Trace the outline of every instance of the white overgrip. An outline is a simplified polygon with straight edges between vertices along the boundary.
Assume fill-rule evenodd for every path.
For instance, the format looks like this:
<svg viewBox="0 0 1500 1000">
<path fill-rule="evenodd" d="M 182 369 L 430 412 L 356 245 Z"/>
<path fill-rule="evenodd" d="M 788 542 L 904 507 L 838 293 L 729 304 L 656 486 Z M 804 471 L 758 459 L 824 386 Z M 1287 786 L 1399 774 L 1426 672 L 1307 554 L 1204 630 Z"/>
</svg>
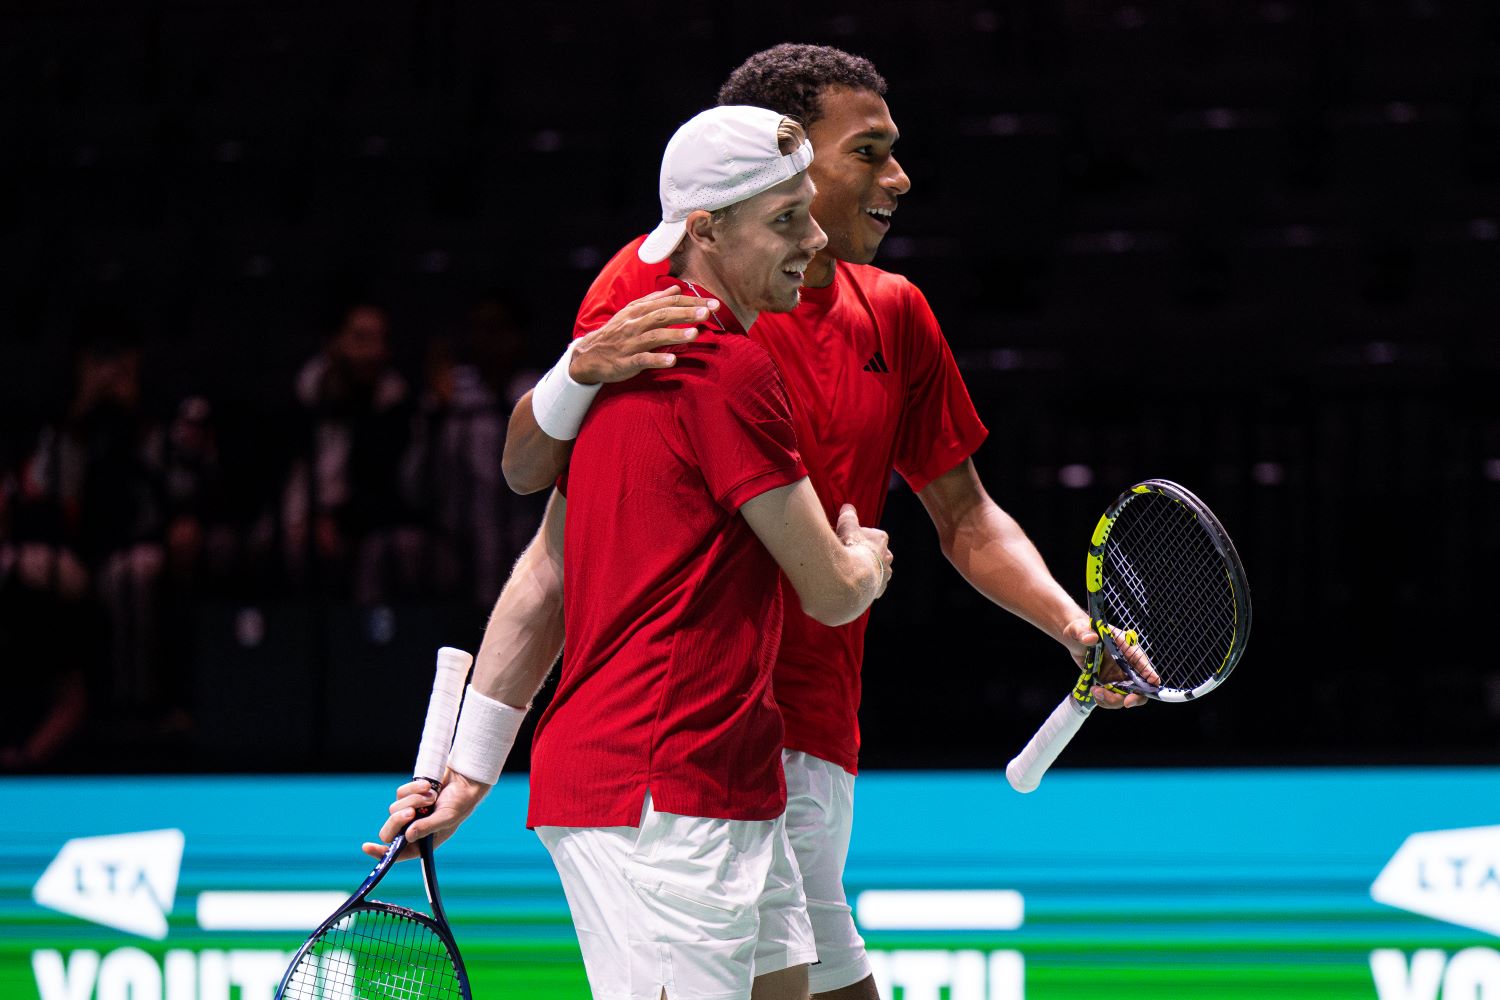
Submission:
<svg viewBox="0 0 1500 1000">
<path fill-rule="evenodd" d="M 468 652 L 451 647 L 443 647 L 438 651 L 436 673 L 414 772 L 415 777 L 439 782 L 444 775 L 464 687 L 473 658 Z"/>
<path fill-rule="evenodd" d="M 1093 701 L 1081 702 L 1070 694 L 1054 710 L 1024 748 L 1006 767 L 1006 776 L 1011 786 L 1018 792 L 1028 793 L 1036 789 L 1045 773 L 1076 734 L 1094 707 Z"/>
</svg>

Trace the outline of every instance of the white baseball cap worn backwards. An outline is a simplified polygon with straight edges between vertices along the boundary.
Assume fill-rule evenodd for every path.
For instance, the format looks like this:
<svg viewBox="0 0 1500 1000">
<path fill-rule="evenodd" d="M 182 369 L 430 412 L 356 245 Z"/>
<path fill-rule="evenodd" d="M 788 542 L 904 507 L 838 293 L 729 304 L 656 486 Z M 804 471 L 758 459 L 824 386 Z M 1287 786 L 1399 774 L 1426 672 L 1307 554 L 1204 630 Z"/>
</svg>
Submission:
<svg viewBox="0 0 1500 1000">
<path fill-rule="evenodd" d="M 659 188 L 663 220 L 641 245 L 637 254 L 644 263 L 656 263 L 669 257 L 684 237 L 687 215 L 696 210 L 715 211 L 757 195 L 807 169 L 813 158 L 812 145 L 805 141 L 794 153 L 781 154 L 776 133 L 785 115 L 753 106 L 721 106 L 704 111 L 681 126 L 666 146 L 661 166 Z"/>
</svg>

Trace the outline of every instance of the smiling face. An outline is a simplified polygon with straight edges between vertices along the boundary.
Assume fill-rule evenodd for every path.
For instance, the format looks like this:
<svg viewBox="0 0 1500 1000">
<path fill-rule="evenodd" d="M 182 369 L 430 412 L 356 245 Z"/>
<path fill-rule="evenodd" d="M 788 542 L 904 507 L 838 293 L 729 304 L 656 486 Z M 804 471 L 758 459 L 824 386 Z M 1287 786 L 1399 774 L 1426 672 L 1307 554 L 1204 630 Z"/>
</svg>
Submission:
<svg viewBox="0 0 1500 1000">
<path fill-rule="evenodd" d="M 689 280 L 700 280 L 719 295 L 747 330 L 760 312 L 789 312 L 797 307 L 805 269 L 828 240 L 811 212 L 816 188 L 808 172 L 802 172 L 757 195 L 734 205 L 717 221 L 707 212 L 694 212 L 688 219 L 687 240 L 690 250 L 681 276 Z"/>
<path fill-rule="evenodd" d="M 822 115 L 807 130 L 817 156 L 809 169 L 818 189 L 812 212 L 828 235 L 827 249 L 808 271 L 807 284 L 816 288 L 832 281 L 832 258 L 858 264 L 871 263 L 889 227 L 899 198 L 910 190 L 910 181 L 891 152 L 899 135 L 883 97 L 871 91 L 828 86 L 821 95 Z"/>
</svg>

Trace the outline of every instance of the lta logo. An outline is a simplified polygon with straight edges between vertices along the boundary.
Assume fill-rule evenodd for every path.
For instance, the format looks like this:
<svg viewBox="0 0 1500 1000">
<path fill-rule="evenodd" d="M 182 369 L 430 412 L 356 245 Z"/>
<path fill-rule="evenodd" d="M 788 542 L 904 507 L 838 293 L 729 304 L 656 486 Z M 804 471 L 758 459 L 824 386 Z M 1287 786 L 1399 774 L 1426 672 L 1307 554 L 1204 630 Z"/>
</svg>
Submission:
<svg viewBox="0 0 1500 1000">
<path fill-rule="evenodd" d="M 291 955 L 277 948 L 175 948 L 158 955 L 127 945 L 104 950 L 76 949 L 66 954 L 56 949 L 38 949 L 32 953 L 32 968 L 39 1000 L 271 1000 Z M 34 886 L 33 897 L 37 904 L 130 934 L 160 941 L 168 936 L 169 918 L 175 905 L 185 840 L 181 830 L 168 829 L 68 840 Z M 300 892 L 206 891 L 199 894 L 194 909 L 198 930 L 235 932 L 274 930 L 301 933 L 315 925 L 345 898 L 342 892 Z"/>
<path fill-rule="evenodd" d="M 1371 885 L 1371 896 L 1378 902 L 1458 925 L 1500 936 L 1500 825 L 1413 834 L 1405 841 Z M 1371 967 L 1379 1000 L 1472 1000 L 1500 995 L 1500 952 L 1488 947 L 1470 947 L 1449 957 L 1440 949 L 1421 949 L 1408 957 L 1398 949 L 1379 949 L 1371 953 Z"/>
<path fill-rule="evenodd" d="M 165 939 L 168 929 L 167 917 L 174 904 L 185 840 L 181 830 L 170 829 L 74 839 L 67 842 L 35 885 L 32 896 L 39 905 L 126 932 L 156 940 Z"/>
</svg>

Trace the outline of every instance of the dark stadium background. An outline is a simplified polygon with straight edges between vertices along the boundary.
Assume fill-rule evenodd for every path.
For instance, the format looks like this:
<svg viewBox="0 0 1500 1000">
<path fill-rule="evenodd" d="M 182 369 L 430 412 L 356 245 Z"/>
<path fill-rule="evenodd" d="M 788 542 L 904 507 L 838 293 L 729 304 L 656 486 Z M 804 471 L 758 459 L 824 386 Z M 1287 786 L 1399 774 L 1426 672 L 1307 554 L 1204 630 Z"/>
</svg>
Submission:
<svg viewBox="0 0 1500 1000">
<path fill-rule="evenodd" d="M 428 337 L 459 327 L 480 296 L 499 294 L 525 327 L 527 366 L 551 363 L 594 270 L 656 218 L 655 176 L 662 143 L 746 55 L 785 39 L 832 44 L 871 57 L 888 80 L 902 163 L 914 182 L 877 263 L 910 276 L 930 298 L 992 436 L 975 458 L 988 489 L 1027 528 L 1059 578 L 1081 597 L 1082 544 L 1107 500 L 1130 481 L 1160 475 L 1187 483 L 1220 514 L 1246 561 L 1256 608 L 1250 649 L 1229 686 L 1204 703 L 1100 717 L 1068 752 L 1068 764 L 1495 763 L 1500 707 L 1493 594 L 1500 540 L 1500 8 L 1480 0 L 759 4 L 106 2 L 7 2 L 0 11 L 0 462 L 14 470 L 68 405 L 70 352 L 83 328 L 107 315 L 142 345 L 146 410 L 166 420 L 189 395 L 211 402 L 233 513 L 272 506 L 297 435 L 291 383 L 343 302 L 372 298 L 388 311 L 398 366 L 417 384 Z M 486 608 L 470 601 L 406 596 L 374 608 L 268 574 L 176 593 L 164 609 L 184 723 L 166 727 L 113 706 L 93 648 L 64 633 L 50 654 L 0 663 L 10 685 L 73 657 L 97 680 L 89 720 L 55 770 L 397 770 L 406 766 L 435 645 L 477 646 Z M 886 514 L 899 571 L 868 632 L 863 766 L 1000 768 L 1074 680 L 1068 661 L 1050 643 L 973 593 L 945 563 L 918 499 L 896 484 Z M 261 616 L 264 637 L 248 645 L 236 627 L 247 608 Z"/>
</svg>

